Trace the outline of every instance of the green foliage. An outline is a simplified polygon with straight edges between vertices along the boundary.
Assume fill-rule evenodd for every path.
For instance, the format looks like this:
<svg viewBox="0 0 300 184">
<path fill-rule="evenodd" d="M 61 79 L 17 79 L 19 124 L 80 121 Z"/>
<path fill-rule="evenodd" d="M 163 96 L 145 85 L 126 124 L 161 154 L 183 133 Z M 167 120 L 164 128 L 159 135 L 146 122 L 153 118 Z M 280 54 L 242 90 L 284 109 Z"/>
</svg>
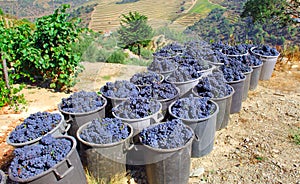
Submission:
<svg viewBox="0 0 300 184">
<path fill-rule="evenodd" d="M 245 3 L 243 12 L 241 13 L 241 17 L 251 17 L 254 23 L 255 22 L 264 23 L 273 22 L 281 24 L 285 26 L 289 24 L 292 24 L 297 23 L 293 20 L 293 16 L 299 18 L 300 13 L 298 9 L 300 5 L 300 1 L 296 0 L 293 0 L 289 2 L 285 0 L 249 0 Z"/>
<path fill-rule="evenodd" d="M 293 130 L 292 129 L 291 137 L 294 143 L 298 145 L 300 145 L 300 128 L 297 129 Z"/>
<path fill-rule="evenodd" d="M 140 55 L 140 48 L 143 47 L 147 46 L 150 42 L 153 36 L 153 31 L 151 27 L 147 23 L 148 18 L 144 15 L 139 14 L 141 13 L 135 12 L 129 12 L 129 14 L 128 15 L 122 14 L 121 25 L 117 32 L 118 32 L 119 38 L 120 43 L 122 48 L 129 48 L 130 50 L 134 47 L 138 47 L 138 55 Z"/>
<path fill-rule="evenodd" d="M 76 27 L 80 21 L 74 22 L 68 22 L 68 15 L 65 10 L 70 7 L 68 5 L 64 5 L 56 10 L 53 14 L 39 18 L 36 23 L 36 29 L 33 33 L 28 43 L 28 47 L 25 47 L 21 52 L 24 56 L 20 56 L 17 68 L 16 70 L 33 81 L 38 79 L 42 82 L 50 81 L 49 87 L 59 90 L 64 90 L 74 85 L 78 74 L 82 69 L 81 65 L 79 64 L 81 55 L 72 51 L 72 43 L 74 43 L 82 30 Z"/>
<path fill-rule="evenodd" d="M 1 60 L 0 67 L 0 107 L 8 105 L 14 108 L 15 111 L 19 110 L 19 104 L 26 104 L 26 99 L 25 101 L 24 95 L 18 93 L 23 89 L 24 85 L 14 86 L 14 82 L 20 78 L 20 74 L 15 72 L 13 68 L 16 63 L 10 62 L 15 60 L 19 56 L 16 52 L 19 48 L 25 46 L 22 41 L 26 39 L 27 35 L 30 31 L 29 27 L 25 25 L 22 25 L 18 27 L 8 27 L 5 19 L 1 19 L 0 22 L 0 62 Z M 6 85 L 4 75 L 4 70 L 3 72 L 4 67 L 2 63 L 5 59 L 6 62 L 8 74 L 9 89 Z"/>
<path fill-rule="evenodd" d="M 162 27 L 158 28 L 155 32 L 155 35 L 164 35 L 166 39 L 168 39 L 179 43 L 183 43 L 187 41 L 190 41 L 192 38 L 188 35 L 185 34 L 181 31 L 180 31 L 173 29 L 168 28 L 170 27 L 164 26 L 166 27 Z"/>
<path fill-rule="evenodd" d="M 153 58 L 153 52 L 147 49 L 142 48 L 141 51 L 141 55 L 144 59 L 148 60 L 152 60 Z"/>
<path fill-rule="evenodd" d="M 151 60 L 146 60 L 134 58 L 129 58 L 125 60 L 124 61 L 122 64 L 132 65 L 143 66 L 149 66 L 151 62 Z"/>
<path fill-rule="evenodd" d="M 126 58 L 126 54 L 121 50 L 115 50 L 115 51 L 111 53 L 111 55 L 107 58 L 107 62 L 110 63 L 124 63 L 124 62 Z"/>
</svg>

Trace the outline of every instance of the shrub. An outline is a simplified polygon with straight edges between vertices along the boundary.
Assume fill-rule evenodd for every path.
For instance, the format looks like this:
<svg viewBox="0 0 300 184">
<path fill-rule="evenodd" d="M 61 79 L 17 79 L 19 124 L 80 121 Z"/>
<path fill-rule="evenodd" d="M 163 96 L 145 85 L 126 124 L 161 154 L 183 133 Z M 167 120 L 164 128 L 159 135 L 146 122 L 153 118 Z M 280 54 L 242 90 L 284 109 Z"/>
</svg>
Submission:
<svg viewBox="0 0 300 184">
<path fill-rule="evenodd" d="M 110 63 L 124 63 L 124 62 L 126 58 L 126 56 L 124 52 L 120 50 L 117 50 L 113 52 L 112 53 L 107 59 L 107 62 Z"/>
</svg>

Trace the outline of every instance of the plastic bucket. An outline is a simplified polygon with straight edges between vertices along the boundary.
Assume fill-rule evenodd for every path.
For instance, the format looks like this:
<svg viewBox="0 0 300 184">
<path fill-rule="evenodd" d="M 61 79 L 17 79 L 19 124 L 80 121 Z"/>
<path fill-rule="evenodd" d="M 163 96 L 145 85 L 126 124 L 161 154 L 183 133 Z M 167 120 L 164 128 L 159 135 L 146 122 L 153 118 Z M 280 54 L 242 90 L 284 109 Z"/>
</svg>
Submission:
<svg viewBox="0 0 300 184">
<path fill-rule="evenodd" d="M 163 149 L 153 148 L 147 145 L 141 145 L 145 150 L 144 159 L 147 164 L 145 165 L 147 178 L 149 184 L 183 184 L 188 183 L 190 173 L 191 157 L 191 149 L 194 136 L 183 146 L 178 148 L 170 149 Z M 192 129 L 189 126 L 188 128 Z"/>
<path fill-rule="evenodd" d="M 244 87 L 242 101 L 245 101 L 247 99 L 250 85 L 251 78 L 253 70 L 251 67 L 251 70 L 248 72 L 242 73 L 244 74 L 246 78 L 244 83 Z"/>
<path fill-rule="evenodd" d="M 182 82 L 169 82 L 166 78 L 166 81 L 173 84 L 177 87 L 179 88 L 180 92 L 179 97 L 183 97 L 184 95 L 189 94 L 187 93 L 198 84 L 200 78 L 201 79 L 202 77 L 202 76 L 196 79 L 191 80 Z"/>
<path fill-rule="evenodd" d="M 6 184 L 6 180 L 7 178 L 5 173 L 1 170 L 0 171 L 0 176 L 1 180 L 0 178 L 0 184 Z"/>
<path fill-rule="evenodd" d="M 201 77 L 206 77 L 211 74 L 212 74 L 212 71 L 216 68 L 218 68 L 216 66 L 212 64 L 208 61 L 204 61 L 208 63 L 209 63 L 210 68 L 205 70 L 198 71 L 198 73 L 201 73 Z"/>
<path fill-rule="evenodd" d="M 232 97 L 234 93 L 235 92 L 233 87 L 229 85 L 232 90 L 231 94 L 228 95 L 222 98 L 211 98 L 211 100 L 217 103 L 219 107 L 219 111 L 217 115 L 216 125 L 216 129 L 217 131 L 222 129 L 226 127 L 228 124 L 230 112 L 231 105 L 232 101 Z M 196 96 L 200 97 L 194 90 L 193 88 L 193 94 Z"/>
<path fill-rule="evenodd" d="M 162 83 L 164 80 L 164 75 L 161 74 L 157 72 L 154 73 L 157 73 L 160 77 L 160 81 L 154 82 L 155 83 Z M 136 88 L 137 86 L 139 90 L 140 89 L 147 86 L 151 86 L 151 84 L 137 85 L 135 83 Z M 114 104 L 116 105 L 120 104 L 118 103 L 119 104 Z"/>
<path fill-rule="evenodd" d="M 246 78 L 245 76 L 244 79 L 241 79 L 237 81 L 226 82 L 233 87 L 235 92 L 232 97 L 232 102 L 230 110 L 230 114 L 238 113 L 241 110 L 242 106 L 242 100 L 244 88 L 244 85 Z"/>
<path fill-rule="evenodd" d="M 194 132 L 195 136 L 195 140 L 193 140 L 192 147 L 192 157 L 196 158 L 201 157 L 202 157 L 208 154 L 212 151 L 214 143 L 214 139 L 216 130 L 216 125 L 217 115 L 219 111 L 219 108 L 217 103 L 213 101 L 210 100 L 211 103 L 215 104 L 216 108 L 214 112 L 209 116 L 205 118 L 197 119 L 183 119 L 179 117 L 178 117 L 171 112 L 171 109 L 175 102 L 172 103 L 169 107 L 169 112 L 172 117 L 179 119 L 181 119 L 183 123 L 191 127 Z"/>
<path fill-rule="evenodd" d="M 254 52 L 252 51 L 256 48 L 254 47 L 252 48 L 251 49 L 251 53 L 257 57 L 263 62 L 263 66 L 262 66 L 260 75 L 259 80 L 269 80 L 271 78 L 273 70 L 274 70 L 277 60 L 280 54 L 279 54 L 276 56 L 265 56 Z"/>
<path fill-rule="evenodd" d="M 10 181 L 11 180 L 19 183 L 38 184 L 75 184 L 73 183 L 87 184 L 85 173 L 79 156 L 76 147 L 77 142 L 76 142 L 75 138 L 74 138 L 70 136 L 61 136 L 56 138 L 64 138 L 70 140 L 72 143 L 72 147 L 70 151 L 64 159 L 51 168 L 44 172 L 33 177 L 26 179 L 16 178 L 12 176 L 10 168 L 8 172 Z"/>
<path fill-rule="evenodd" d="M 121 141 L 115 143 L 107 144 L 99 144 L 91 143 L 81 139 L 80 135 L 83 130 L 87 128 L 87 126 L 92 122 L 88 122 L 80 127 L 77 132 L 77 138 L 80 143 L 80 149 L 79 153 L 84 167 L 86 167 L 89 173 L 99 182 L 101 181 L 107 183 L 113 178 L 115 179 L 118 177 L 125 177 L 126 171 L 126 160 L 127 150 L 130 149 L 130 141 L 133 135 L 133 130 L 132 126 L 126 123 L 130 129 L 130 133 L 128 137 Z"/>
<path fill-rule="evenodd" d="M 253 71 L 251 75 L 250 86 L 249 85 L 249 90 L 255 90 L 257 87 L 261 71 L 263 64 L 263 63 L 260 65 L 256 66 L 252 66 Z"/>
<path fill-rule="evenodd" d="M 164 78 L 165 79 L 173 73 L 177 68 L 177 66 L 174 70 L 166 71 L 153 71 L 148 69 L 148 71 L 156 72 L 157 73 L 163 76 Z"/>
<path fill-rule="evenodd" d="M 59 113 L 61 117 L 61 121 L 57 124 L 58 125 L 46 134 L 30 141 L 29 141 L 22 143 L 14 143 L 9 140 L 10 134 L 8 137 L 7 135 L 6 142 L 10 145 L 16 147 L 22 147 L 28 145 L 37 144 L 42 138 L 43 137 L 49 134 L 50 134 L 54 137 L 58 137 L 66 134 L 67 132 L 70 128 L 70 124 L 67 124 L 65 120 L 64 121 L 64 117 L 61 113 L 57 112 L 52 112 L 55 113 Z"/>
<path fill-rule="evenodd" d="M 79 127 L 88 122 L 98 118 L 98 119 L 106 117 L 105 116 L 105 108 L 107 104 L 107 100 L 103 97 L 104 101 L 104 105 L 92 111 L 83 113 L 72 113 L 64 111 L 61 109 L 61 105 L 59 103 L 58 107 L 59 111 L 66 117 L 69 118 L 65 121 L 70 124 L 71 124 L 70 131 L 69 129 L 68 134 L 74 137 L 76 137 L 76 133 Z"/>
</svg>

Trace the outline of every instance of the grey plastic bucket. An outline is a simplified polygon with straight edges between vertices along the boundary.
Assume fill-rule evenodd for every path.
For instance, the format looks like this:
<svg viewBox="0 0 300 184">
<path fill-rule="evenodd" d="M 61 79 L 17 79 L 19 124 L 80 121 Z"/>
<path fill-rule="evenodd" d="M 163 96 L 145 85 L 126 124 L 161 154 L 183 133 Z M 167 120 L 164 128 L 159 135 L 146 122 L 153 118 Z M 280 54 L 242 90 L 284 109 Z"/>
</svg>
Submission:
<svg viewBox="0 0 300 184">
<path fill-rule="evenodd" d="M 184 97 L 182 96 L 187 95 L 188 92 L 192 90 L 192 88 L 194 88 L 199 82 L 199 81 L 202 77 L 202 76 L 196 79 L 193 79 L 188 81 L 180 82 L 169 82 L 167 77 L 166 80 L 166 81 L 173 84 L 177 87 L 179 88 L 180 92 L 179 98 L 180 97 Z"/>
<path fill-rule="evenodd" d="M 251 53 L 257 57 L 263 62 L 263 66 L 262 66 L 260 75 L 259 80 L 269 80 L 271 77 L 276 64 L 278 58 L 280 54 L 279 54 L 276 56 L 266 56 L 253 52 L 253 50 L 257 47 L 252 47 L 251 49 Z"/>
<path fill-rule="evenodd" d="M 11 180 L 19 183 L 38 184 L 73 184 L 78 183 L 83 184 L 87 184 L 87 182 L 85 174 L 80 158 L 76 149 L 76 145 L 77 143 L 74 137 L 68 136 L 61 136 L 56 138 L 64 138 L 70 140 L 72 143 L 72 147 L 70 151 L 64 159 L 51 168 L 46 171 L 33 177 L 26 179 L 17 178 L 12 176 L 10 168 L 8 172 L 10 181 Z"/>
<path fill-rule="evenodd" d="M 242 73 L 244 74 L 246 78 L 244 83 L 244 87 L 242 101 L 245 101 L 247 99 L 250 85 L 252 73 L 253 71 L 252 67 L 251 70 L 248 72 Z"/>
<path fill-rule="evenodd" d="M 226 127 L 228 124 L 230 112 L 231 105 L 232 101 L 232 97 L 234 93 L 235 92 L 233 87 L 228 84 L 225 85 L 231 86 L 230 87 L 232 90 L 231 94 L 228 95 L 224 97 L 220 98 L 211 98 L 211 100 L 217 103 L 219 107 L 219 111 L 217 115 L 216 125 L 216 129 L 217 131 L 222 129 Z M 194 91 L 195 87 L 193 90 L 193 94 L 196 96 L 201 97 Z"/>
<path fill-rule="evenodd" d="M 133 130 L 132 126 L 126 123 L 124 123 L 128 126 L 130 134 L 127 138 L 118 142 L 107 144 L 97 144 L 88 142 L 84 140 L 80 137 L 81 132 L 92 122 L 88 122 L 80 127 L 77 132 L 76 136 L 79 141 L 80 145 L 80 150 L 79 152 L 83 165 L 87 170 L 98 182 L 102 182 L 109 183 L 112 178 L 116 179 L 119 177 L 125 177 L 126 171 L 126 160 L 127 150 L 129 150 L 131 145 L 130 142 L 133 135 Z"/>
<path fill-rule="evenodd" d="M 172 117 L 179 119 L 181 119 L 183 123 L 191 127 L 194 132 L 195 136 L 195 140 L 193 140 L 192 147 L 192 156 L 190 157 L 197 158 L 202 157 L 208 154 L 212 151 L 214 145 L 214 141 L 216 129 L 216 125 L 217 115 L 219 111 L 219 108 L 217 103 L 211 100 L 209 100 L 211 103 L 215 104 L 216 108 L 214 112 L 209 116 L 205 118 L 197 119 L 185 119 L 178 117 L 171 112 L 171 109 L 175 102 L 172 103 L 169 107 L 169 112 Z"/>
<path fill-rule="evenodd" d="M 50 131 L 46 134 L 30 141 L 29 141 L 22 143 L 14 143 L 9 140 L 10 135 L 8 136 L 7 136 L 6 140 L 7 144 L 8 144 L 15 147 L 22 147 L 28 145 L 37 144 L 42 138 L 43 137 L 49 134 L 50 134 L 54 137 L 58 137 L 66 134 L 69 129 L 70 129 L 70 125 L 66 123 L 65 119 L 64 121 L 64 116 L 59 112 L 53 112 L 51 113 L 56 113 L 60 114 L 61 118 L 61 120 L 57 125 L 56 127 L 55 127 Z"/>
<path fill-rule="evenodd" d="M 177 93 L 173 98 L 167 99 L 158 100 L 162 105 L 162 107 L 161 112 L 164 117 L 164 119 L 167 119 L 169 117 L 168 108 L 170 104 L 178 99 L 179 99 L 180 91 L 181 90 L 177 87 L 175 87 L 177 91 Z"/>
<path fill-rule="evenodd" d="M 98 118 L 98 119 L 106 117 L 105 116 L 105 108 L 107 104 L 107 100 L 102 96 L 101 96 L 104 101 L 104 105 L 92 111 L 83 113 L 72 113 L 64 111 L 61 108 L 61 104 L 58 105 L 58 108 L 61 113 L 67 118 L 66 121 L 67 123 L 71 124 L 70 131 L 69 129 L 68 134 L 74 137 L 76 137 L 76 133 L 79 127 L 88 122 Z"/>
<path fill-rule="evenodd" d="M 252 66 L 253 71 L 251 75 L 250 86 L 249 85 L 249 90 L 254 90 L 256 89 L 258 84 L 261 71 L 263 64 L 263 63 L 257 66 Z"/>
<path fill-rule="evenodd" d="M 0 184 L 6 184 L 6 182 L 7 178 L 5 173 L 1 170 L 0 171 L 0 178 L 1 176 Z"/>
<path fill-rule="evenodd" d="M 184 146 L 178 148 L 168 149 L 163 149 L 153 148 L 147 145 L 143 144 L 142 146 L 145 151 L 144 157 L 146 164 L 145 163 L 147 179 L 149 184 L 183 184 L 188 183 L 190 172 L 191 159 L 191 155 L 192 143 L 194 139 L 194 135 Z M 186 127 L 193 131 L 190 127 Z"/>
<path fill-rule="evenodd" d="M 235 92 L 232 97 L 232 102 L 230 110 L 230 114 L 238 113 L 241 110 L 242 106 L 242 99 L 243 95 L 244 85 L 246 78 L 245 76 L 244 78 L 237 81 L 226 82 L 234 88 Z"/>
</svg>

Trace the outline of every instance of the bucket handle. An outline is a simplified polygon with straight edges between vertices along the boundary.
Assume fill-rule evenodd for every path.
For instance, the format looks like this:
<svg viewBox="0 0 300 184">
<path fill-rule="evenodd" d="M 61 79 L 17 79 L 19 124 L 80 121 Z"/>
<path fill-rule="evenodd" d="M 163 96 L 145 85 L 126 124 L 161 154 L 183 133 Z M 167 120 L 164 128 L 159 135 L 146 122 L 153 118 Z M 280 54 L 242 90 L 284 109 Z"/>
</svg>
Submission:
<svg viewBox="0 0 300 184">
<path fill-rule="evenodd" d="M 200 139 L 197 134 L 195 134 L 194 139 L 195 141 L 200 142 Z"/>
<path fill-rule="evenodd" d="M 153 119 L 155 123 L 157 123 L 163 120 L 164 119 L 164 115 L 160 112 L 157 114 L 157 118 L 153 118 L 152 116 L 152 120 Z"/>
<path fill-rule="evenodd" d="M 58 181 L 59 180 L 60 180 L 70 173 L 74 168 L 74 167 L 69 160 L 70 159 L 66 159 L 66 162 L 69 168 L 62 174 L 59 174 L 57 170 L 58 169 L 53 169 L 55 175 Z"/>
<path fill-rule="evenodd" d="M 72 120 L 72 119 L 71 115 L 68 115 L 68 119 L 66 120 L 64 121 L 69 124 Z"/>
<path fill-rule="evenodd" d="M 67 125 L 63 131 L 64 133 L 68 132 L 71 126 L 71 124 L 67 124 Z"/>
</svg>

